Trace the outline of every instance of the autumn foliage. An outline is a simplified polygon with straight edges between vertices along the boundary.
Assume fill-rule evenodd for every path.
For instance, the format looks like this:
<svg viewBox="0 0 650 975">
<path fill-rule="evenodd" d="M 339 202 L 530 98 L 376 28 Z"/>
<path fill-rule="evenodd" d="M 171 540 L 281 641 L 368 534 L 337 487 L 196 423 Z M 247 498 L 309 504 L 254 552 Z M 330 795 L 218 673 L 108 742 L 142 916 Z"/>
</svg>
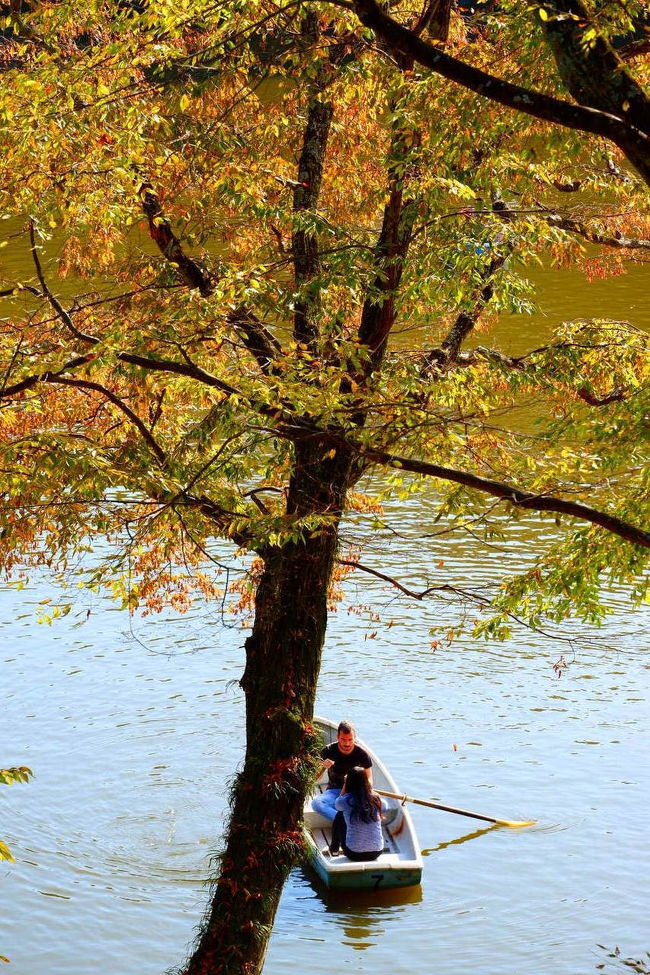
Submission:
<svg viewBox="0 0 650 975">
<path fill-rule="evenodd" d="M 534 303 L 525 268 L 540 262 L 605 277 L 646 261 L 650 250 L 642 111 L 649 75 L 647 60 L 625 52 L 636 36 L 639 5 L 545 5 L 534 11 L 517 4 L 395 6 L 390 23 L 374 3 L 169 2 L 75 3 L 64 0 L 8 9 L 0 42 L 0 191 L 2 202 L 0 449 L 0 550 L 5 573 L 19 583 L 32 566 L 44 566 L 72 584 L 107 591 L 130 611 L 186 610 L 192 599 L 232 599 L 254 616 L 242 685 L 247 697 L 247 760 L 233 797 L 233 815 L 221 876 L 191 973 L 259 971 L 283 878 L 297 854 L 301 805 L 313 771 L 310 720 L 328 613 L 344 575 L 368 572 L 400 586 L 339 541 L 341 519 L 351 513 L 382 535 L 382 505 L 431 485 L 445 529 L 504 539 L 520 511 L 534 512 L 551 531 L 536 565 L 481 604 L 477 632 L 504 637 L 514 615 L 534 626 L 571 615 L 599 620 L 601 586 L 624 584 L 635 600 L 645 596 L 648 336 L 631 321 L 554 321 L 551 333 L 522 351 L 498 346 L 490 331 L 504 311 L 525 315 Z M 248 557 L 248 580 L 233 580 L 219 570 L 224 545 Z M 481 84 L 461 81 L 463 64 L 480 73 Z M 512 410 L 523 401 L 530 405 L 523 424 Z"/>
</svg>

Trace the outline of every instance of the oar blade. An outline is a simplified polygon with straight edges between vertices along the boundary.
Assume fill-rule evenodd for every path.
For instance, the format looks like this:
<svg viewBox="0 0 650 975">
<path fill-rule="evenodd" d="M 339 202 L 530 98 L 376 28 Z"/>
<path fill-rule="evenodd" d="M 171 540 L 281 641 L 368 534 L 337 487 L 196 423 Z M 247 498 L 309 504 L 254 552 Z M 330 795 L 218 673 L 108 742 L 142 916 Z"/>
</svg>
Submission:
<svg viewBox="0 0 650 975">
<path fill-rule="evenodd" d="M 518 828 L 531 826 L 537 823 L 537 820 L 523 821 L 513 821 L 509 820 L 495 819 L 494 821 L 496 825 L 508 827 L 513 828 Z"/>
</svg>

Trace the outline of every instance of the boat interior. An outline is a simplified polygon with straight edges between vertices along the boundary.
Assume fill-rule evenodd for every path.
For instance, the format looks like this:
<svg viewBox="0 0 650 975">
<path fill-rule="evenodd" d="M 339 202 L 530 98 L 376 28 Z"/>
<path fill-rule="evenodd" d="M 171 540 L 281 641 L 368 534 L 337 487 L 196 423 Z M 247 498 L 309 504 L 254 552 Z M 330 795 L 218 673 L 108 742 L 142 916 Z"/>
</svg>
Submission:
<svg viewBox="0 0 650 975">
<path fill-rule="evenodd" d="M 380 857 L 382 863 L 400 860 L 403 856 L 398 845 L 398 840 L 404 825 L 404 817 L 400 815 L 401 809 L 400 805 L 393 800 L 387 800 L 389 808 L 385 815 L 382 830 L 384 838 L 384 848 Z M 332 825 L 331 821 L 316 811 L 308 804 L 305 809 L 304 816 L 304 823 L 321 853 L 328 857 L 331 839 Z M 327 783 L 325 778 L 317 784 L 318 791 L 322 792 L 326 787 Z M 342 849 L 336 861 L 348 862 Z"/>
</svg>

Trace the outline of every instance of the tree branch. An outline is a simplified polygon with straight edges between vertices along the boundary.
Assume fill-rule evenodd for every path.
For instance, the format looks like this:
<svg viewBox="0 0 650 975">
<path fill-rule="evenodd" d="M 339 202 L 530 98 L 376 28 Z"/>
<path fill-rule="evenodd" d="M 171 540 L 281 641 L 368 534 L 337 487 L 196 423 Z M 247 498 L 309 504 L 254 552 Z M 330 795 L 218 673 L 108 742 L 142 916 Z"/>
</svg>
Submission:
<svg viewBox="0 0 650 975">
<path fill-rule="evenodd" d="M 144 423 L 126 403 L 110 390 L 101 384 L 92 381 L 72 379 L 60 376 L 54 376 L 47 381 L 57 384 L 96 392 L 102 395 L 120 410 L 137 429 L 157 459 L 160 466 L 164 466 L 166 459 L 166 454 Z"/>
<path fill-rule="evenodd" d="M 181 242 L 174 233 L 168 219 L 164 216 L 158 196 L 149 182 L 145 182 L 140 185 L 138 192 L 148 222 L 150 235 L 167 261 L 173 264 L 178 275 L 189 288 L 198 290 L 203 297 L 209 297 L 214 289 L 214 283 L 209 273 L 196 261 L 185 254 Z"/>
<path fill-rule="evenodd" d="M 49 370 L 31 375 L 10 386 L 4 385 L 0 392 L 0 399 L 6 399 L 13 396 L 17 396 L 31 389 L 41 382 L 49 382 L 66 373 L 86 365 L 93 359 L 92 355 L 74 357 L 76 358 L 70 360 L 60 369 L 55 372 Z"/>
<path fill-rule="evenodd" d="M 159 199 L 150 183 L 144 183 L 140 186 L 139 193 L 144 211 L 148 220 L 150 235 L 167 261 L 171 264 L 183 283 L 191 289 L 198 289 L 202 297 L 208 297 L 213 293 L 216 281 L 213 276 L 196 261 L 186 255 L 180 241 L 173 232 L 171 225 L 164 215 Z M 281 347 L 272 334 L 256 316 L 242 305 L 229 314 L 227 319 L 229 323 L 241 337 L 246 347 L 251 353 L 265 373 L 269 373 L 271 361 L 281 352 Z"/>
<path fill-rule="evenodd" d="M 204 370 L 199 366 L 188 361 L 180 363 L 169 360 L 152 358 L 129 353 L 118 353 L 116 357 L 118 361 L 138 366 L 146 370 L 164 372 L 192 378 L 206 385 L 220 390 L 228 395 L 242 395 L 236 388 L 226 383 Z"/>
<path fill-rule="evenodd" d="M 558 73 L 569 92 L 578 103 L 624 118 L 628 124 L 649 135 L 650 131 L 650 99 L 608 40 L 601 32 L 596 7 L 590 0 L 544 0 L 540 10 L 541 26 L 556 62 Z"/>
<path fill-rule="evenodd" d="M 332 102 L 324 102 L 314 95 L 309 106 L 307 124 L 304 131 L 302 147 L 298 168 L 298 180 L 293 189 L 293 214 L 315 212 L 319 198 L 326 150 L 333 113 Z M 302 289 L 319 274 L 320 266 L 317 235 L 298 226 L 292 237 L 292 249 L 296 287 Z M 295 303 L 294 324 L 294 336 L 297 341 L 313 347 L 319 331 L 319 301 L 316 293 L 306 298 L 301 298 Z"/>
<path fill-rule="evenodd" d="M 388 583 L 409 597 L 420 601 L 432 594 L 447 594 L 477 605 L 480 610 L 485 610 L 490 606 L 491 598 L 474 592 L 469 591 L 447 584 L 429 587 L 421 592 L 417 592 L 409 590 L 395 579 L 360 563 L 338 559 L 338 564 L 354 567 Z M 574 644 L 573 638 L 564 636 L 558 633 L 551 633 L 532 624 L 510 612 L 504 614 L 511 620 L 529 630 L 554 640 Z"/>
<path fill-rule="evenodd" d="M 427 0 L 419 17 L 410 29 L 418 36 L 428 34 L 431 38 L 445 43 L 448 39 L 452 0 Z"/>
<path fill-rule="evenodd" d="M 619 49 L 618 54 L 626 61 L 630 61 L 642 55 L 650 52 L 650 37 L 646 37 L 632 42 Z"/>
<path fill-rule="evenodd" d="M 241 337 L 247 349 L 255 358 L 262 371 L 267 375 L 273 372 L 273 363 L 282 352 L 282 347 L 268 328 L 251 312 L 243 306 L 239 306 L 228 315 L 228 322 Z"/>
<path fill-rule="evenodd" d="M 489 261 L 480 272 L 481 284 L 473 298 L 471 310 L 460 313 L 439 348 L 431 350 L 426 357 L 422 366 L 421 375 L 431 374 L 436 368 L 443 369 L 458 361 L 462 344 L 475 327 L 481 315 L 494 295 L 494 279 L 497 272 L 501 269 L 512 252 L 512 244 L 505 243 L 501 253 L 494 253 Z M 498 199 L 493 202 L 492 212 L 508 221 L 513 219 L 505 204 Z"/>
<path fill-rule="evenodd" d="M 603 246 L 620 249 L 641 249 L 650 250 L 650 240 L 626 237 L 622 235 L 608 235 L 591 229 L 583 222 L 574 220 L 557 213 L 550 213 L 544 218 L 548 224 L 578 235 L 589 242 Z"/>
<path fill-rule="evenodd" d="M 328 47 L 308 88 L 309 100 L 306 125 L 304 130 L 296 180 L 292 181 L 294 224 L 291 249 L 296 285 L 300 295 L 294 309 L 294 340 L 310 345 L 316 354 L 315 341 L 320 333 L 320 288 L 309 289 L 309 282 L 315 281 L 320 271 L 320 253 L 318 237 L 312 230 L 301 225 L 300 218 L 295 219 L 295 215 L 317 212 L 326 155 L 334 109 L 333 103 L 324 99 L 324 92 L 339 78 L 342 67 L 355 57 L 363 43 L 353 33 L 338 35 Z M 302 22 L 300 40 L 305 50 L 316 45 L 322 37 L 318 13 L 309 9 Z M 279 241 L 282 250 L 281 235 Z"/>
<path fill-rule="evenodd" d="M 604 397 L 596 397 L 584 387 L 580 387 L 577 391 L 577 395 L 591 406 L 602 406 L 614 402 L 622 402 L 626 397 L 627 391 L 621 387 L 618 387 Z"/>
<path fill-rule="evenodd" d="M 606 138 L 618 145 L 638 169 L 646 181 L 650 184 L 650 137 L 648 132 L 609 112 L 582 105 L 575 105 L 552 96 L 505 81 L 455 58 L 426 42 L 385 14 L 376 0 L 354 0 L 355 11 L 362 22 L 393 48 L 435 72 L 484 97 L 524 114 L 574 130 L 586 132 Z"/>
<path fill-rule="evenodd" d="M 184 364 L 162 359 L 156 359 L 129 353 L 118 353 L 115 358 L 119 361 L 138 366 L 149 371 L 156 371 L 180 375 L 195 379 L 200 382 L 213 388 L 217 388 L 228 395 L 242 395 L 237 389 L 220 380 L 198 366 L 188 361 Z M 61 376 L 87 365 L 96 357 L 91 354 L 73 358 L 57 371 L 46 370 L 41 373 L 36 373 L 10 386 L 5 386 L 0 392 L 0 399 L 17 395 L 31 389 L 39 383 L 56 382 Z"/>
<path fill-rule="evenodd" d="M 391 454 L 387 452 L 368 448 L 359 448 L 360 456 L 370 461 L 389 467 L 460 484 L 467 487 L 507 501 L 516 507 L 543 512 L 553 512 L 566 515 L 586 521 L 604 528 L 613 534 L 642 547 L 650 548 L 650 533 L 623 520 L 578 502 L 569 501 L 549 495 L 535 494 L 500 482 L 462 471 Z"/>
<path fill-rule="evenodd" d="M 452 588 L 444 585 L 442 586 L 430 587 L 423 591 L 417 592 L 410 590 L 393 578 L 385 574 L 358 562 L 342 559 L 337 559 L 338 564 L 351 567 L 367 573 L 377 578 L 390 584 L 406 595 L 417 600 L 421 600 L 433 592 L 438 590 Z"/>
<path fill-rule="evenodd" d="M 395 123 L 391 139 L 389 171 L 390 177 L 388 200 L 385 205 L 382 226 L 374 251 L 375 261 L 379 267 L 369 293 L 363 305 L 359 330 L 359 342 L 370 350 L 370 359 L 365 373 L 371 373 L 380 366 L 396 316 L 395 298 L 402 276 L 405 262 L 412 239 L 417 207 L 407 195 L 409 184 L 417 176 L 414 165 L 420 145 L 421 137 L 419 129 Z M 407 71 L 411 64 L 401 59 L 400 68 Z"/>
<path fill-rule="evenodd" d="M 50 290 L 46 282 L 38 254 L 37 246 L 35 236 L 35 221 L 30 219 L 29 226 L 30 248 L 37 275 L 43 294 L 56 313 L 58 317 L 75 338 L 90 344 L 97 344 L 99 340 L 92 336 L 86 334 L 77 329 L 71 317 Z"/>
</svg>

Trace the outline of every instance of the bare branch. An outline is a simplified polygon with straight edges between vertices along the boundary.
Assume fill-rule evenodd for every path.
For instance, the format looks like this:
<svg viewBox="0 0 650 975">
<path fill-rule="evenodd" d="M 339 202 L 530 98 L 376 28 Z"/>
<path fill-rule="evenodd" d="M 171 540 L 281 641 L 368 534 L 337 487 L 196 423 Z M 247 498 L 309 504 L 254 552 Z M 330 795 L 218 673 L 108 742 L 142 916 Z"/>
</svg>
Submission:
<svg viewBox="0 0 650 975">
<path fill-rule="evenodd" d="M 421 600 L 435 591 L 443 589 L 448 589 L 451 587 L 445 586 L 430 587 L 420 592 L 410 590 L 396 580 L 396 579 L 356 561 L 341 559 L 337 559 L 338 564 L 351 567 L 367 573 L 393 586 L 406 595 L 417 600 Z"/>
<path fill-rule="evenodd" d="M 69 314 L 63 307 L 55 296 L 51 292 L 45 280 L 38 252 L 35 236 L 35 221 L 30 219 L 29 226 L 30 248 L 38 279 L 45 297 L 67 329 L 78 339 L 87 343 L 93 344 L 97 344 L 99 340 L 92 336 L 86 334 L 77 329 Z"/>
<path fill-rule="evenodd" d="M 358 454 L 365 459 L 389 467 L 460 484 L 464 486 L 505 500 L 514 506 L 530 510 L 562 514 L 595 524 L 624 539 L 642 547 L 650 548 L 650 533 L 614 516 L 580 503 L 548 495 L 532 493 L 516 487 L 470 473 L 392 454 L 384 451 L 361 447 Z"/>
<path fill-rule="evenodd" d="M 606 405 L 612 402 L 619 402 L 625 400 L 627 392 L 624 388 L 618 387 L 606 396 L 598 398 L 591 393 L 583 386 L 577 390 L 578 396 L 590 405 L 597 406 L 601 406 Z"/>
<path fill-rule="evenodd" d="M 346 560 L 338 559 L 338 564 L 349 566 L 356 568 L 388 583 L 409 597 L 419 600 L 423 599 L 430 595 L 438 594 L 442 596 L 446 594 L 474 604 L 481 610 L 489 609 L 491 599 L 478 593 L 469 591 L 447 584 L 429 587 L 421 592 L 416 592 L 408 589 L 395 579 L 360 563 Z M 541 627 L 533 625 L 511 612 L 504 613 L 510 620 L 535 633 L 539 634 L 555 641 L 565 642 L 571 645 L 575 643 L 574 638 L 565 636 L 559 633 L 551 633 Z"/>
<path fill-rule="evenodd" d="M 123 400 L 110 390 L 101 384 L 92 381 L 73 379 L 60 376 L 49 378 L 48 382 L 96 392 L 102 395 L 120 410 L 137 429 L 156 457 L 160 465 L 164 466 L 166 459 L 166 454 L 144 423 L 137 415 Z"/>
</svg>

